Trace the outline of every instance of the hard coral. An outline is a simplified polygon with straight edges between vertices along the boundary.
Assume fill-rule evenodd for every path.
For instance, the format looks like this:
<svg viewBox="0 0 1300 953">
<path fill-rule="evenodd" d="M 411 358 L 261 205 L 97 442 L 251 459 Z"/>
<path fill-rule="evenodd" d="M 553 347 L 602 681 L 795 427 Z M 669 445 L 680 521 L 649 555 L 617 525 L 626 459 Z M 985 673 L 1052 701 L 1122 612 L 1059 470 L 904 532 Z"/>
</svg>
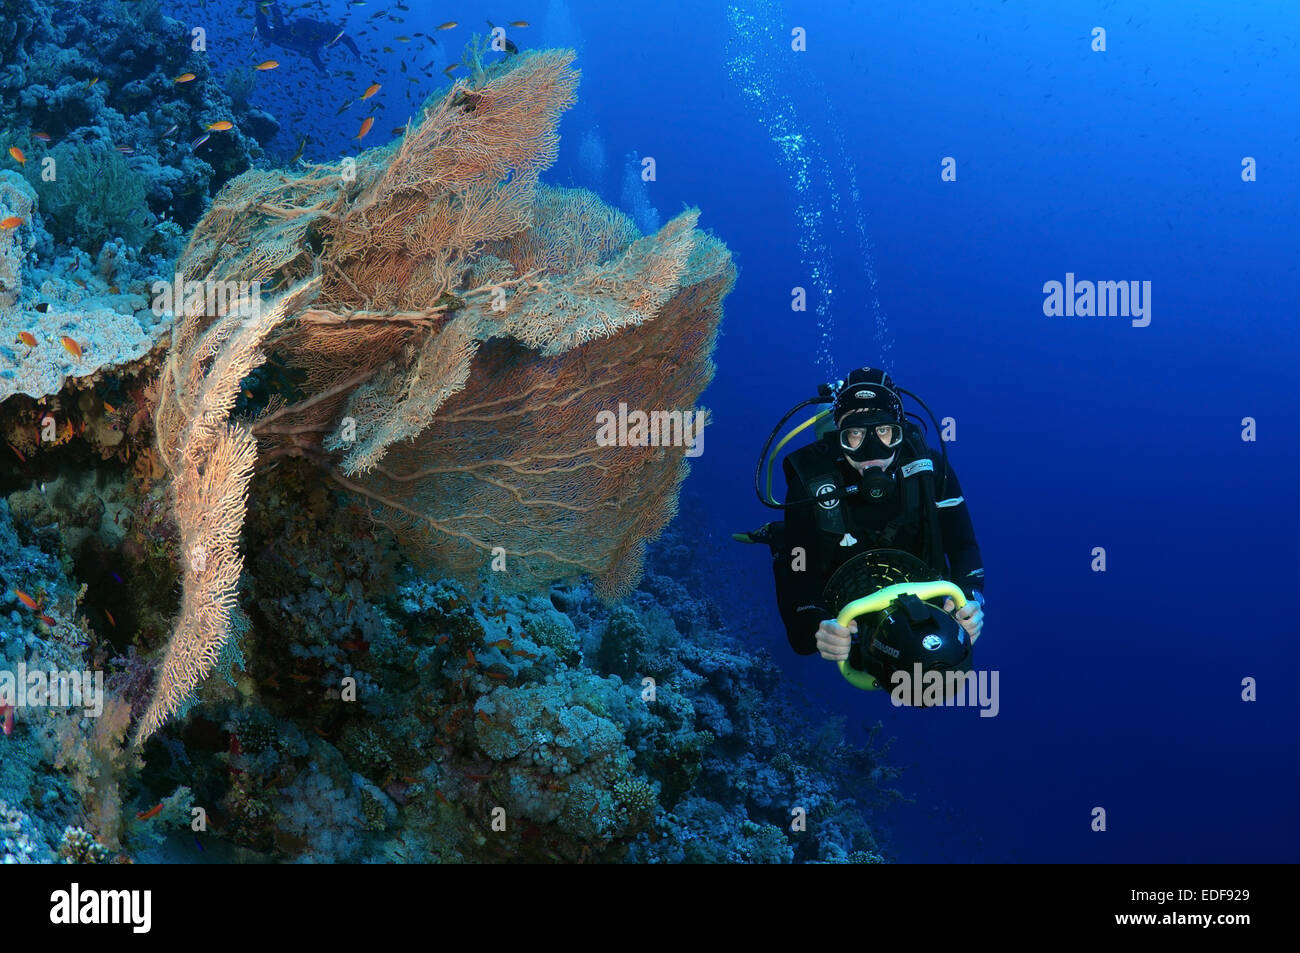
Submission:
<svg viewBox="0 0 1300 953">
<path fill-rule="evenodd" d="M 108 862 L 111 856 L 111 851 L 103 845 L 90 833 L 79 827 L 69 827 L 64 832 L 58 850 L 59 861 L 66 864 L 100 864 Z"/>
<path fill-rule="evenodd" d="M 32 248 L 34 239 L 32 217 L 36 207 L 36 193 L 19 174 L 10 170 L 0 170 L 0 219 L 15 217 L 24 220 L 16 227 L 0 230 L 0 310 L 11 308 L 18 301 L 22 288 L 22 273 L 24 260 Z M 12 339 L 7 339 L 2 344 L 10 344 Z"/>
</svg>

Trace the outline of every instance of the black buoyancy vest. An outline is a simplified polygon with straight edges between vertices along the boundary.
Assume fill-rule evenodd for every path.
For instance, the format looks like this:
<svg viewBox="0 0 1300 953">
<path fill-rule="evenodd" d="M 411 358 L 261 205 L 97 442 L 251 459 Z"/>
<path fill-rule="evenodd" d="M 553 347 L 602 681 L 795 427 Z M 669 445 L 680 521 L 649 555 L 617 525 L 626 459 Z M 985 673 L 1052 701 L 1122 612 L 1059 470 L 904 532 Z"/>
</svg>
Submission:
<svg viewBox="0 0 1300 953">
<path fill-rule="evenodd" d="M 901 484 L 901 502 L 899 513 L 877 534 L 879 546 L 891 547 L 903 526 L 916 525 L 923 545 L 916 555 L 943 576 L 947 571 L 935 491 L 935 465 L 921 433 L 914 424 L 907 423 L 899 458 L 895 462 Z M 839 461 L 841 453 L 832 433 L 824 437 L 787 455 L 785 462 L 802 487 L 791 486 L 791 496 L 798 500 L 830 496 L 829 502 L 802 504 L 816 508 L 816 522 L 828 545 L 837 545 L 850 529 L 845 520 L 845 501 L 836 495 L 846 489 Z"/>
</svg>

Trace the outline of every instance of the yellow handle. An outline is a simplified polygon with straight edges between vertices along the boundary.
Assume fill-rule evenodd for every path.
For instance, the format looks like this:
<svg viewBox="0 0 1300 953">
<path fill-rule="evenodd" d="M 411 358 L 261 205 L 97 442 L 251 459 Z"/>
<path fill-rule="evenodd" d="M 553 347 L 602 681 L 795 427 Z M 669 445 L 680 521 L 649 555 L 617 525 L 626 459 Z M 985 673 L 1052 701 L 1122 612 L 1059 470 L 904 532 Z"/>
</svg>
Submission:
<svg viewBox="0 0 1300 953">
<path fill-rule="evenodd" d="M 885 609 L 896 599 L 905 594 L 911 594 L 924 601 L 943 596 L 953 598 L 956 610 L 962 608 L 967 601 L 960 588 L 950 582 L 941 580 L 929 582 L 898 583 L 851 602 L 842 609 L 836 620 L 839 625 L 844 626 L 859 616 Z M 867 673 L 852 668 L 845 659 L 838 663 L 841 673 L 852 685 L 869 691 L 880 687 L 876 679 Z"/>
</svg>

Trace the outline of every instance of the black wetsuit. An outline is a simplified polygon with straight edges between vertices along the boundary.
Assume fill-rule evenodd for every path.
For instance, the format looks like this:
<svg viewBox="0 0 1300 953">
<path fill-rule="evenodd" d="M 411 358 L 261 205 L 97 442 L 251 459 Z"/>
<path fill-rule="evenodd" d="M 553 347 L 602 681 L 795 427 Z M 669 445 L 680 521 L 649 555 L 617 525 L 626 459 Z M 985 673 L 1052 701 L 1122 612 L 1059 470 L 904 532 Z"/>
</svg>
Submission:
<svg viewBox="0 0 1300 953">
<path fill-rule="evenodd" d="M 901 515 L 903 494 L 897 493 L 891 503 L 874 504 L 856 497 L 841 500 L 847 530 L 857 543 L 840 546 L 841 537 L 819 528 L 815 504 L 797 505 L 785 510 L 784 528 L 774 523 L 773 562 L 778 604 L 791 646 L 799 655 L 816 653 L 816 633 L 823 620 L 834 618 L 841 607 L 824 605 L 823 589 L 830 575 L 849 558 L 869 550 L 894 547 L 921 556 L 924 548 L 924 514 Z M 933 483 L 942 542 L 935 552 L 942 552 L 944 578 L 958 585 L 969 598 L 973 590 L 984 591 L 983 565 L 971 518 L 955 473 L 949 466 L 944 482 L 942 453 L 930 450 L 935 476 Z M 843 485 L 855 485 L 860 478 L 835 443 L 826 441 L 822 456 L 836 461 Z M 784 465 L 788 488 L 786 502 L 809 499 L 811 492 L 803 486 L 787 458 Z M 792 551 L 797 546 L 806 551 L 806 568 L 797 572 L 792 569 Z M 895 473 L 906 462 L 898 452 L 887 471 Z M 882 538 L 881 529 L 888 531 L 893 522 L 892 535 Z"/>
</svg>

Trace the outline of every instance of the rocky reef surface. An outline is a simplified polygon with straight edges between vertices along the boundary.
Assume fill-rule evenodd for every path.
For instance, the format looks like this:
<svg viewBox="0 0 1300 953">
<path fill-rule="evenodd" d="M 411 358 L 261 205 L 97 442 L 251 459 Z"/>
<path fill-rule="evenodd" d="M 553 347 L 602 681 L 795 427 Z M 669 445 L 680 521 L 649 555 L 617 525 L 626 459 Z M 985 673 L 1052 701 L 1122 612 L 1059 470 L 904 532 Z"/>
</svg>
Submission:
<svg viewBox="0 0 1300 953">
<path fill-rule="evenodd" d="M 176 595 L 169 528 L 145 495 L 123 510 L 104 505 L 94 481 L 17 491 L 0 502 L 0 637 L 7 670 L 106 671 L 99 717 L 75 708 L 20 708 L 0 746 L 0 804 L 6 862 L 69 860 L 450 862 L 881 862 L 887 854 L 872 832 L 871 813 L 898 798 L 883 748 L 849 746 L 841 728 L 784 699 L 776 665 L 735 640 L 707 598 L 687 540 L 671 532 L 651 547 L 645 579 L 631 596 L 611 609 L 582 586 L 556 586 L 541 596 L 497 595 L 488 582 L 475 600 L 456 582 L 418 572 L 402 561 L 394 542 L 342 498 L 319 488 L 306 465 L 281 469 L 269 491 L 255 496 L 246 533 L 251 555 L 237 615 L 239 634 L 189 712 L 135 755 L 126 732 L 148 697 L 153 672 L 144 659 L 164 636 Z M 78 526 L 80 534 L 49 532 L 47 519 Z M 93 564 L 92 585 L 77 580 Z"/>
</svg>

